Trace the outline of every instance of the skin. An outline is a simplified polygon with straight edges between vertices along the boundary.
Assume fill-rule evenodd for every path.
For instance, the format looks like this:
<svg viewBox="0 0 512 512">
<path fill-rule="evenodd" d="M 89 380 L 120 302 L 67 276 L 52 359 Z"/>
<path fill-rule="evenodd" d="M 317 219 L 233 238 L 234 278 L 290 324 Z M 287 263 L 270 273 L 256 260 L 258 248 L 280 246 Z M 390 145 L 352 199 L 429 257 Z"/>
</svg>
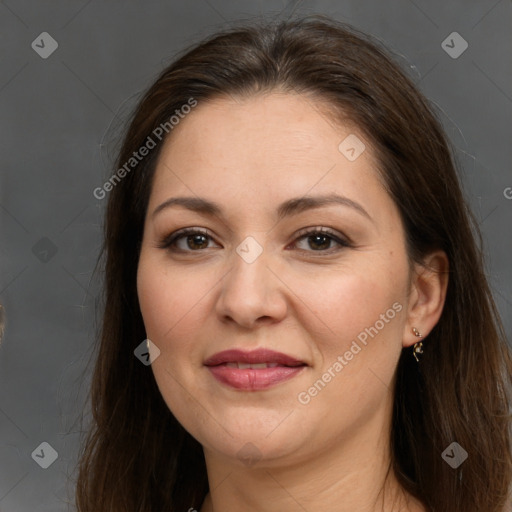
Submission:
<svg viewBox="0 0 512 512">
<path fill-rule="evenodd" d="M 149 203 L 138 270 L 138 294 L 147 335 L 162 353 L 151 365 L 163 398 L 177 419 L 203 446 L 211 491 L 207 496 L 200 512 L 235 510 L 266 512 L 289 511 L 425 511 L 421 504 L 401 490 L 392 471 L 386 477 L 390 458 L 389 438 L 395 370 L 402 349 L 417 342 L 411 327 L 415 327 L 426 337 L 440 317 L 446 292 L 447 257 L 438 251 L 427 257 L 431 270 L 409 264 L 398 209 L 381 184 L 371 147 L 354 125 L 336 125 L 319 110 L 319 101 L 304 96 L 274 92 L 241 100 L 225 98 L 199 104 L 172 132 L 159 159 Z M 309 365 L 297 376 L 265 390 L 253 392 L 236 390 L 217 382 L 202 362 L 214 353 L 234 347 L 248 350 L 264 346 L 293 356 Z M 306 404 L 298 402 L 298 394 L 307 390 L 346 352 L 360 333 L 372 326 L 397 302 L 402 308 L 352 359 Z M 313 196 L 335 192 L 357 202 L 367 212 L 368 217 L 350 206 L 330 205 L 277 219 L 276 206 L 292 197 Z M 220 204 L 223 216 L 210 216 L 173 206 L 151 215 L 162 202 L 177 196 L 201 197 Z M 174 251 L 157 246 L 167 235 L 185 227 L 205 228 L 211 237 L 178 241 Z M 353 246 L 343 247 L 332 240 L 298 236 L 300 229 L 330 227 L 337 236 L 350 238 Z M 354 161 L 349 161 L 337 148 L 349 133 L 365 142 L 367 149 Z M 257 240 L 263 251 L 256 260 L 248 264 L 235 250 L 248 235 Z M 248 443 L 252 443 L 257 463 L 246 463 L 238 453 Z"/>
</svg>

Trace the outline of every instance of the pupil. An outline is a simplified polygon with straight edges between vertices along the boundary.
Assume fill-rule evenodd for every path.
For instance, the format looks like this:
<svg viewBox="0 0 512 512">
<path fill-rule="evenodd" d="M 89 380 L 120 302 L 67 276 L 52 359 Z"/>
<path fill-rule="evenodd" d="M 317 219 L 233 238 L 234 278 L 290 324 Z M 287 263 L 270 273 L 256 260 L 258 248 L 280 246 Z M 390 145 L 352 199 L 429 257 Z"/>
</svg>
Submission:
<svg viewBox="0 0 512 512">
<path fill-rule="evenodd" d="M 330 240 L 328 236 L 322 235 L 314 235 L 309 238 L 314 240 L 313 245 L 317 244 L 323 246 L 319 248 L 328 248 Z M 324 243 L 319 242 L 318 244 L 316 243 L 320 240 L 324 239 Z"/>
<path fill-rule="evenodd" d="M 191 246 L 201 246 L 201 249 L 202 247 L 207 245 L 207 241 L 205 242 L 206 237 L 205 236 L 205 235 L 198 234 L 196 235 L 189 235 L 187 239 L 187 241 L 189 248 L 194 248 Z"/>
</svg>

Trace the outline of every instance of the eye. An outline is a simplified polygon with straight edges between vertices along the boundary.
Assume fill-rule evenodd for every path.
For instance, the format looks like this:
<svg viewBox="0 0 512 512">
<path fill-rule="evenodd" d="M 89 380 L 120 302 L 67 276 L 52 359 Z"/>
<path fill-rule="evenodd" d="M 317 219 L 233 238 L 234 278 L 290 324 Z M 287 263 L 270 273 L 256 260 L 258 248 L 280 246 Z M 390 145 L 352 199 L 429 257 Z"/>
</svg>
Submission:
<svg viewBox="0 0 512 512">
<path fill-rule="evenodd" d="M 333 231 L 327 228 L 318 227 L 320 228 L 309 229 L 300 233 L 299 234 L 298 242 L 294 242 L 296 246 L 298 243 L 305 242 L 300 250 L 308 252 L 317 252 L 330 253 L 338 251 L 343 247 L 351 247 L 352 245 L 348 240 L 338 235 Z M 338 245 L 337 249 L 332 246 L 333 243 Z M 309 248 L 304 248 L 304 245 Z"/>
<path fill-rule="evenodd" d="M 213 239 L 207 231 L 196 228 L 186 228 L 170 234 L 170 235 L 163 239 L 158 245 L 159 248 L 177 251 L 188 252 L 199 251 L 199 250 L 208 248 L 209 241 Z"/>
</svg>

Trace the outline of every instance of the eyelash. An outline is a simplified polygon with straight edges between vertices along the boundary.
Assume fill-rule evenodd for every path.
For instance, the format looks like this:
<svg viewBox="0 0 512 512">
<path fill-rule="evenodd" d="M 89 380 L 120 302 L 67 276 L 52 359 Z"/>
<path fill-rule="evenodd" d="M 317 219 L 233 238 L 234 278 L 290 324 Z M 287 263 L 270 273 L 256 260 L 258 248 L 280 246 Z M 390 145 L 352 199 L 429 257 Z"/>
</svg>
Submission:
<svg viewBox="0 0 512 512">
<path fill-rule="evenodd" d="M 330 248 L 326 250 L 310 250 L 298 249 L 304 253 L 317 253 L 322 255 L 335 253 L 344 248 L 349 248 L 354 246 L 348 239 L 341 238 L 334 232 L 328 228 L 320 227 L 314 228 L 306 228 L 298 233 L 295 242 L 302 239 L 306 239 L 315 235 L 323 235 L 340 245 L 338 248 Z M 177 241 L 184 237 L 192 235 L 202 235 L 213 240 L 213 237 L 205 230 L 198 228 L 184 228 L 164 237 L 156 246 L 161 249 L 165 249 L 171 252 L 200 252 L 205 249 L 190 250 L 192 249 L 185 250 L 179 249 L 172 247 Z"/>
</svg>

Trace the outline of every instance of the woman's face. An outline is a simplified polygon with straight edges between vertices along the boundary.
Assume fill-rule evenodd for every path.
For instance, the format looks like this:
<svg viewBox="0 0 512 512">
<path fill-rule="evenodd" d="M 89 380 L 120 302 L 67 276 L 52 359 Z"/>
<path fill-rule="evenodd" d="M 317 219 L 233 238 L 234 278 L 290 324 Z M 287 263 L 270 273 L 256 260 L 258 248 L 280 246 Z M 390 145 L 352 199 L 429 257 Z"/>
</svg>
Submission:
<svg viewBox="0 0 512 512">
<path fill-rule="evenodd" d="M 365 431 L 386 439 L 392 401 L 393 379 L 407 326 L 407 306 L 410 275 L 399 211 L 379 181 L 370 145 L 354 126 L 337 127 L 319 112 L 318 103 L 299 95 L 273 93 L 244 100 L 222 99 L 200 104 L 175 127 L 159 158 L 148 208 L 138 271 L 138 293 L 147 336 L 161 352 L 151 365 L 162 396 L 177 419 L 205 448 L 205 452 L 239 464 L 251 464 L 262 458 L 268 465 L 297 462 L 336 450 L 341 443 Z M 163 247 L 173 233 L 188 228 L 199 233 L 183 235 Z M 193 201 L 170 204 L 157 208 L 173 198 L 188 198 Z M 221 355 L 213 361 L 212 356 L 229 349 L 242 352 Z M 253 360 L 248 352 L 265 348 Z M 216 212 L 206 202 L 216 204 Z"/>
</svg>

